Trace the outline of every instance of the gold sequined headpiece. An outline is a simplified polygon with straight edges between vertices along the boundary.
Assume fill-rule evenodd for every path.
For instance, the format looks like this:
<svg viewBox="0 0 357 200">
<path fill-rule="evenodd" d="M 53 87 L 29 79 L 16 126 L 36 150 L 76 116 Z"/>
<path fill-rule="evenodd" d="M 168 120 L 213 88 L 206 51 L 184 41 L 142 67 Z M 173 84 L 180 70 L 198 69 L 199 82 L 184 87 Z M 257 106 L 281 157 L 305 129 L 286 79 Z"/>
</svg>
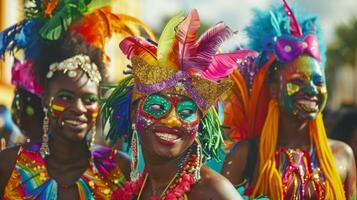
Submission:
<svg viewBox="0 0 357 200">
<path fill-rule="evenodd" d="M 62 74 L 66 74 L 71 78 L 73 78 L 77 76 L 77 70 L 80 69 L 84 71 L 92 81 L 93 81 L 98 85 L 100 84 L 99 83 L 102 79 L 96 64 L 91 62 L 89 56 L 83 54 L 79 54 L 67 59 L 66 59 L 61 62 L 56 62 L 50 65 L 49 70 L 49 71 L 46 76 L 49 79 L 53 77 L 54 73 L 58 71 L 62 71 L 64 73 Z"/>
<path fill-rule="evenodd" d="M 225 91 L 231 87 L 232 83 L 229 79 L 223 79 L 233 70 L 232 66 L 223 66 L 223 62 L 219 62 L 222 55 L 216 53 L 219 46 L 222 42 L 234 34 L 230 28 L 222 23 L 216 25 L 207 31 L 196 41 L 198 31 L 200 23 L 199 17 L 196 10 L 192 10 L 186 18 L 181 12 L 170 20 L 162 33 L 157 45 L 140 37 L 129 37 L 125 39 L 120 43 L 120 47 L 123 52 L 131 60 L 132 66 L 132 73 L 134 78 L 133 101 L 153 93 L 164 92 L 187 96 L 195 101 L 203 113 L 207 111 Z"/>
</svg>

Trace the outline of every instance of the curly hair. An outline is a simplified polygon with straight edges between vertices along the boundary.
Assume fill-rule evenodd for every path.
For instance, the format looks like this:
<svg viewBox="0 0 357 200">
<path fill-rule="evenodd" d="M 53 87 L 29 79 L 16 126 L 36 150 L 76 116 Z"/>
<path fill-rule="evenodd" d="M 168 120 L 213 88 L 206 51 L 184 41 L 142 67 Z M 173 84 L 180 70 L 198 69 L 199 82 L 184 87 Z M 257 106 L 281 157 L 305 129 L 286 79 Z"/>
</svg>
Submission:
<svg viewBox="0 0 357 200">
<path fill-rule="evenodd" d="M 67 32 L 62 35 L 60 39 L 55 41 L 45 41 L 40 48 L 40 53 L 37 59 L 34 60 L 34 70 L 37 78 L 40 84 L 46 86 L 47 84 L 46 75 L 49 71 L 49 67 L 52 63 L 59 62 L 79 54 L 84 54 L 89 56 L 92 62 L 96 64 L 104 82 L 107 78 L 107 72 L 106 67 L 103 60 L 104 58 L 104 53 L 100 49 L 88 44 L 85 40 L 80 34 L 72 32 Z"/>
</svg>

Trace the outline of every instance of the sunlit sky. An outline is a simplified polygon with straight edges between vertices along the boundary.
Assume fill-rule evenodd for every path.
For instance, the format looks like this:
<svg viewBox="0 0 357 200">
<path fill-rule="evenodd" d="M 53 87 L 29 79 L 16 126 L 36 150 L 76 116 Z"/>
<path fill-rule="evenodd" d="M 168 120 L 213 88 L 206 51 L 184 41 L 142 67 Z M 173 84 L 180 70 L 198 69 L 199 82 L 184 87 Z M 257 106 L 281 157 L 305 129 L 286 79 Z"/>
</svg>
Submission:
<svg viewBox="0 0 357 200">
<path fill-rule="evenodd" d="M 166 16 L 174 16 L 178 11 L 183 10 L 187 11 L 193 8 L 198 9 L 202 21 L 206 21 L 211 23 L 215 23 L 222 21 L 229 25 L 232 29 L 240 31 L 237 37 L 232 40 L 232 43 L 241 44 L 246 40 L 243 29 L 249 22 L 251 18 L 251 9 L 256 7 L 258 8 L 265 9 L 269 8 L 271 4 L 280 4 L 282 0 L 142 0 L 143 4 L 142 20 L 144 21 L 152 27 L 157 29 L 161 27 L 161 19 Z M 348 23 L 353 17 L 357 17 L 357 0 L 343 0 L 339 1 L 325 0 L 290 0 L 288 3 L 297 5 L 306 10 L 313 13 L 318 16 L 323 29 L 325 42 L 331 42 L 334 38 L 334 28 L 337 24 L 344 23 Z"/>
</svg>

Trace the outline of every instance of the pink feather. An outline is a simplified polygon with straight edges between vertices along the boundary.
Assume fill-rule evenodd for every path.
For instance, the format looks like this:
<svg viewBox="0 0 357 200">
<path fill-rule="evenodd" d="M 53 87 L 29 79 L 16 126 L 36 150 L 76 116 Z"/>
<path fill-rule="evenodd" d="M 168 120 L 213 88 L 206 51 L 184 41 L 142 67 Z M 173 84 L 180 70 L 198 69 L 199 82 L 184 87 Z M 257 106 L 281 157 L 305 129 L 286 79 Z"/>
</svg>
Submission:
<svg viewBox="0 0 357 200">
<path fill-rule="evenodd" d="M 176 36 L 179 42 L 179 51 L 178 53 L 180 66 L 183 66 L 184 60 L 186 57 L 188 53 L 190 48 L 195 44 L 197 38 L 198 32 L 200 25 L 200 19 L 198 13 L 196 9 L 192 9 L 188 15 L 184 20 L 178 27 L 178 30 Z"/>
<path fill-rule="evenodd" d="M 290 19 L 290 31 L 293 36 L 297 37 L 301 37 L 302 35 L 302 30 L 299 24 L 299 23 L 294 15 L 294 14 L 289 6 L 286 1 L 287 0 L 283 0 L 284 7 L 285 11 L 289 17 Z"/>
<path fill-rule="evenodd" d="M 156 56 L 157 48 L 156 46 L 145 39 L 141 37 L 136 37 L 132 36 L 126 38 L 120 42 L 119 46 L 122 51 L 127 57 L 129 59 L 130 59 L 134 56 L 138 56 L 142 58 L 148 62 L 148 63 L 153 64 L 157 63 L 157 58 Z"/>
<path fill-rule="evenodd" d="M 202 75 L 201 76 L 214 81 L 218 81 L 225 77 L 226 77 L 236 68 L 238 59 L 244 59 L 248 56 L 254 56 L 254 57 L 258 55 L 258 53 L 252 50 L 237 50 L 237 51 L 230 53 L 228 53 L 216 54 L 213 58 L 212 62 L 207 69 L 200 73 Z"/>
<path fill-rule="evenodd" d="M 189 55 L 185 59 L 185 63 L 183 63 L 183 68 L 188 68 L 188 67 L 197 71 L 205 71 L 212 61 L 213 56 L 216 54 L 218 48 L 224 41 L 233 36 L 234 32 L 227 26 L 223 23 L 218 23 L 205 32 L 199 39 L 195 45 L 190 48 Z"/>
</svg>

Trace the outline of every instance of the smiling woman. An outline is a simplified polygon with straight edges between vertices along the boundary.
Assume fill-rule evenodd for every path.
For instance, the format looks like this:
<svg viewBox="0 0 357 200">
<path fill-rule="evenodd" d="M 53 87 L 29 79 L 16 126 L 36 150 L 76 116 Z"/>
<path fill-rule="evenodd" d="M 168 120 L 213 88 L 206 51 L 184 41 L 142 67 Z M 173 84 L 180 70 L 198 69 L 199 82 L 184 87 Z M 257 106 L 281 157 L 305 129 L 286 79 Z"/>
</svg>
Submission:
<svg viewBox="0 0 357 200">
<path fill-rule="evenodd" d="M 238 141 L 231 150 L 224 163 L 222 174 L 238 187 L 245 188 L 244 194 L 250 197 L 256 197 L 262 194 L 272 199 L 355 199 L 356 191 L 356 172 L 354 158 L 351 148 L 344 143 L 333 140 L 328 140 L 322 118 L 322 112 L 326 104 L 327 96 L 324 68 L 324 46 L 321 40 L 320 30 L 315 17 L 311 17 L 307 14 L 299 13 L 298 9 L 291 9 L 285 0 L 282 6 L 274 7 L 270 11 L 256 10 L 251 25 L 247 27 L 250 48 L 259 51 L 256 56 L 246 58 L 246 62 L 238 63 L 237 70 L 232 74 L 236 84 L 236 89 L 225 111 L 225 124 L 231 128 L 231 134 L 247 140 Z"/>
<path fill-rule="evenodd" d="M 185 17 L 182 12 L 172 18 L 165 27 L 157 44 L 139 37 L 128 37 L 119 44 L 121 49 L 131 61 L 132 67 L 132 75 L 120 82 L 112 94 L 104 103 L 103 112 L 105 121 L 109 121 L 111 126 L 110 137 L 114 139 L 120 136 L 131 139 L 131 147 L 133 151 L 131 181 L 125 183 L 123 187 L 113 193 L 112 199 L 130 200 L 135 199 L 240 199 L 240 197 L 231 184 L 223 177 L 207 167 L 202 163 L 212 158 L 217 158 L 217 151 L 222 148 L 223 140 L 219 119 L 214 107 L 217 99 L 231 87 L 231 81 L 227 78 L 232 69 L 232 63 L 235 63 L 236 54 L 216 54 L 217 49 L 222 42 L 234 34 L 231 29 L 222 23 L 218 24 L 205 32 L 200 38 L 196 40 L 200 22 L 197 10 L 193 10 Z M 140 143 L 145 163 L 144 171 L 139 175 L 137 167 L 139 145 Z"/>
<path fill-rule="evenodd" d="M 42 104 L 44 113 L 42 141 L 29 143 L 2 151 L 0 155 L 0 199 L 110 199 L 112 191 L 120 187 L 125 180 L 125 176 L 129 177 L 129 159 L 123 154 L 111 149 L 94 145 L 95 127 L 100 107 L 98 95 L 99 83 L 106 80 L 105 61 L 109 61 L 104 51 L 106 39 L 114 33 L 121 33 L 125 35 L 132 35 L 134 29 L 133 24 L 148 30 L 147 35 L 152 35 L 148 28 L 135 18 L 128 16 L 111 13 L 110 8 L 106 6 L 101 8 L 98 2 L 93 4 L 89 1 L 64 1 L 60 0 L 48 1 L 35 0 L 30 2 L 26 9 L 27 19 L 1 32 L 0 56 L 6 51 L 14 51 L 18 49 L 23 49 L 25 53 L 25 63 L 17 62 L 17 80 L 22 84 L 27 85 L 26 89 L 38 89 L 35 93 L 42 97 Z M 32 71 L 30 73 L 20 73 L 24 71 Z M 38 83 L 31 85 L 35 79 Z M 93 9 L 93 5 L 98 9 Z"/>
</svg>

